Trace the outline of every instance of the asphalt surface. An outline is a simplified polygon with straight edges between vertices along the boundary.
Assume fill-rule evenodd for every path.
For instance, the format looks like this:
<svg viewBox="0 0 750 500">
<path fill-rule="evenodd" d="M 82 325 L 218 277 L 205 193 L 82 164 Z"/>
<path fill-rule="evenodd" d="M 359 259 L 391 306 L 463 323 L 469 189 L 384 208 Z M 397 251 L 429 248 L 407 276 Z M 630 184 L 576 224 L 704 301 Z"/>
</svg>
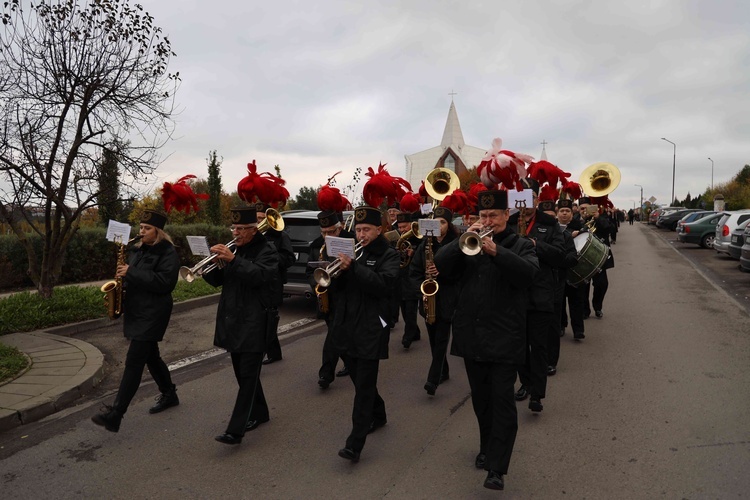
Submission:
<svg viewBox="0 0 750 500">
<path fill-rule="evenodd" d="M 422 388 L 429 362 L 426 338 L 405 352 L 400 346 L 401 326 L 392 331 L 390 359 L 382 362 L 379 387 L 387 406 L 389 424 L 369 437 L 359 464 L 352 464 L 336 456 L 349 431 L 353 391 L 349 380 L 337 379 L 328 391 L 319 390 L 316 382 L 323 336 L 322 329 L 309 329 L 284 346 L 284 361 L 263 368 L 262 380 L 271 409 L 271 421 L 248 434 L 242 444 L 233 448 L 214 442 L 213 436 L 224 431 L 237 389 L 226 354 L 174 371 L 182 405 L 155 416 L 146 412 L 156 391 L 148 375 L 118 434 L 108 433 L 89 421 L 101 402 L 110 402 L 110 393 L 32 424 L 0 434 L 0 488 L 3 498 L 329 498 L 650 498 L 742 498 L 750 488 L 750 396 L 746 390 L 750 382 L 750 320 L 744 303 L 685 258 L 660 234 L 645 226 L 622 226 L 615 248 L 616 267 L 609 271 L 610 285 L 602 318 L 586 320 L 586 340 L 574 342 L 569 331 L 563 339 L 558 374 L 550 380 L 544 411 L 535 415 L 519 402 L 519 432 L 504 493 L 482 489 L 485 473 L 472 467 L 479 440 L 461 359 L 450 357 L 451 377 L 431 399 Z M 208 306 L 184 323 L 209 333 L 215 311 Z M 188 333 L 169 333 L 176 345 L 191 338 Z"/>
</svg>

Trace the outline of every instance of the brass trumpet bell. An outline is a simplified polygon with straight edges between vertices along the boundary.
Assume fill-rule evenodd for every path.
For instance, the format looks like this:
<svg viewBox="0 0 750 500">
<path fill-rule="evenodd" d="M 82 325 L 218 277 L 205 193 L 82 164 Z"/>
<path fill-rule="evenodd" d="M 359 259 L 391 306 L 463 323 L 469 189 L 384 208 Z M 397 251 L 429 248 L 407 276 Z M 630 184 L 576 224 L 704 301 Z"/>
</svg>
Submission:
<svg viewBox="0 0 750 500">
<path fill-rule="evenodd" d="M 579 183 L 584 193 L 590 196 L 597 197 L 606 196 L 615 190 L 619 184 L 621 179 L 621 174 L 619 169 L 613 164 L 604 162 L 599 162 L 591 165 L 584 170 L 579 179 Z"/>
<path fill-rule="evenodd" d="M 272 208 L 268 208 L 265 213 L 266 215 L 265 219 L 258 224 L 258 232 L 265 233 L 269 228 L 277 231 L 284 231 L 285 224 L 282 217 L 278 211 Z"/>
<path fill-rule="evenodd" d="M 441 201 L 447 196 L 460 187 L 460 181 L 456 173 L 446 168 L 436 168 L 429 172 L 425 179 L 425 189 L 431 198 L 435 200 Z"/>
</svg>

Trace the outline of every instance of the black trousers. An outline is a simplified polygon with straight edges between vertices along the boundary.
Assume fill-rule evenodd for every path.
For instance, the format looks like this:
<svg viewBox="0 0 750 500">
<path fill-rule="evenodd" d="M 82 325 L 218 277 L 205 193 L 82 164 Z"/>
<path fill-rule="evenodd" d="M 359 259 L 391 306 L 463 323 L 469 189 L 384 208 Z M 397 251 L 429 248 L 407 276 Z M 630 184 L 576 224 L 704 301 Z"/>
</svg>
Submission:
<svg viewBox="0 0 750 500">
<path fill-rule="evenodd" d="M 592 306 L 594 311 L 602 311 L 604 299 L 608 288 L 608 279 L 606 269 L 604 269 L 595 275 L 590 282 L 584 286 L 583 299 L 583 310 L 585 316 L 590 316 Z M 593 297 L 591 297 L 591 303 L 589 303 L 589 298 L 591 294 L 590 290 L 593 284 Z"/>
<path fill-rule="evenodd" d="M 451 322 L 436 318 L 435 323 L 426 325 L 430 343 L 432 356 L 432 361 L 429 368 L 427 379 L 428 382 L 438 385 L 444 380 L 449 378 L 449 367 L 447 361 L 447 353 L 449 344 L 451 329 Z"/>
<path fill-rule="evenodd" d="M 565 299 L 565 284 L 559 282 L 556 284 L 553 319 L 549 324 L 547 342 L 547 359 L 548 365 L 556 367 L 558 363 L 560 354 L 560 327 L 556 319 L 561 317 L 563 307 Z"/>
<path fill-rule="evenodd" d="M 409 342 L 420 339 L 421 335 L 420 329 L 417 323 L 417 312 L 419 301 L 418 299 L 413 299 L 403 300 L 403 298 L 400 302 L 401 313 L 404 321 L 404 332 L 402 340 L 405 342 Z"/>
<path fill-rule="evenodd" d="M 555 321 L 554 312 L 527 311 L 527 319 L 526 338 L 527 342 L 526 363 L 518 369 L 520 381 L 528 390 L 532 397 L 544 398 L 546 394 L 547 372 L 548 362 L 547 341 L 551 322 Z"/>
<path fill-rule="evenodd" d="M 149 370 L 161 393 L 169 393 L 175 389 L 167 366 L 161 358 L 157 341 L 151 341 L 131 340 L 125 363 L 125 368 L 119 389 L 113 407 L 122 414 L 126 412 L 141 383 L 144 367 L 148 366 Z"/>
<path fill-rule="evenodd" d="M 350 376 L 355 388 L 355 394 L 352 415 L 352 430 L 346 441 L 346 447 L 358 452 L 363 449 L 370 426 L 373 421 L 386 421 L 386 415 L 385 404 L 377 389 L 377 382 L 379 367 L 379 360 L 364 359 L 344 356 L 345 363 L 349 370 Z"/>
<path fill-rule="evenodd" d="M 268 334 L 267 338 L 266 349 L 266 354 L 269 359 L 274 359 L 278 360 L 282 359 L 282 354 L 281 347 L 277 331 Z M 278 310 L 276 314 L 278 315 Z"/>
<path fill-rule="evenodd" d="M 492 470 L 503 474 L 507 474 L 518 428 L 516 404 L 514 397 L 514 384 L 516 376 L 517 366 L 510 364 L 482 362 L 465 359 L 464 363 L 471 391 L 472 405 L 478 422 L 480 433 L 480 452 L 486 454 L 486 461 L 485 470 Z"/>
<path fill-rule="evenodd" d="M 566 297 L 570 316 L 570 324 L 574 333 L 584 333 L 584 311 L 583 296 L 585 289 L 585 285 L 579 285 L 577 288 L 567 284 L 565 286 L 565 299 Z M 565 329 L 568 325 L 568 317 L 564 303 L 561 312 L 561 328 Z"/>
<path fill-rule="evenodd" d="M 323 378 L 330 383 L 335 380 L 335 373 L 339 358 L 340 358 L 339 353 L 333 346 L 330 327 L 330 319 L 326 318 L 326 323 L 328 327 L 328 330 L 324 341 L 322 353 L 322 363 L 319 372 L 319 378 Z"/>
<path fill-rule="evenodd" d="M 246 424 L 251 420 L 265 421 L 269 419 L 269 411 L 260 380 L 260 372 L 262 367 L 263 353 L 245 352 L 231 352 L 231 358 L 235 376 L 239 386 L 234 408 L 225 432 L 244 437 Z"/>
</svg>

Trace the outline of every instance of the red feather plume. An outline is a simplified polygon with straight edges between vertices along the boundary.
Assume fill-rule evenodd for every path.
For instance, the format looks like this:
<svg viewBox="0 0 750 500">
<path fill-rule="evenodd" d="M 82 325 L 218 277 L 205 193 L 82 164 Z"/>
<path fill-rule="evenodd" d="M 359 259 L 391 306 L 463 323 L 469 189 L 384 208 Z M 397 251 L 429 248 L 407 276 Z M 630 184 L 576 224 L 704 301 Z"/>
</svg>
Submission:
<svg viewBox="0 0 750 500">
<path fill-rule="evenodd" d="M 558 190 L 554 186 L 549 184 L 546 184 L 541 188 L 538 199 L 540 201 L 557 201 L 559 194 Z"/>
<path fill-rule="evenodd" d="M 444 198 L 440 204 L 440 206 L 444 207 L 450 210 L 455 214 L 460 213 L 468 213 L 470 209 L 469 197 L 468 193 L 460 189 L 455 189 L 452 193 Z"/>
<path fill-rule="evenodd" d="M 289 197 L 289 192 L 284 186 L 286 181 L 267 172 L 257 174 L 257 166 L 254 159 L 248 166 L 248 175 L 238 183 L 238 194 L 240 198 L 249 203 L 254 203 L 256 198 L 260 201 L 276 208 L 280 205 L 284 205 Z"/>
<path fill-rule="evenodd" d="M 363 197 L 366 203 L 371 207 L 378 208 L 385 200 L 389 206 L 400 200 L 406 193 L 411 192 L 411 186 L 405 179 L 398 177 L 391 176 L 385 168 L 385 164 L 380 163 L 376 173 L 371 166 L 365 175 L 370 178 L 365 184 L 363 188 Z"/>
<path fill-rule="evenodd" d="M 492 143 L 492 147 L 487 153 L 477 168 L 477 172 L 483 184 L 489 189 L 496 189 L 500 183 L 508 189 L 520 189 L 520 179 L 526 177 L 526 171 L 525 164 L 533 161 L 533 157 L 525 154 L 520 154 L 507 150 L 502 150 L 502 140 L 499 138 L 495 138 Z"/>
<path fill-rule="evenodd" d="M 191 208 L 196 213 L 199 209 L 197 199 L 208 200 L 209 194 L 195 194 L 187 181 L 197 177 L 191 174 L 182 177 L 174 184 L 167 182 L 163 183 L 162 196 L 165 211 L 169 213 L 172 208 L 189 215 Z"/>
<path fill-rule="evenodd" d="M 572 181 L 562 180 L 562 193 L 569 195 L 571 199 L 576 199 L 580 198 L 583 194 L 582 187 L 577 183 Z"/>
<path fill-rule="evenodd" d="M 571 174 L 563 171 L 558 167 L 551 163 L 545 160 L 531 163 L 528 169 L 528 176 L 534 179 L 540 183 L 540 185 L 546 182 L 553 186 L 557 186 L 558 181 L 567 179 Z"/>
<path fill-rule="evenodd" d="M 471 211 L 477 205 L 478 201 L 478 196 L 481 191 L 487 190 L 487 188 L 482 182 L 478 182 L 471 185 L 468 194 L 468 202 L 467 211 Z"/>
<path fill-rule="evenodd" d="M 340 171 L 331 176 L 328 180 L 327 184 L 323 186 L 318 190 L 317 199 L 318 208 L 322 211 L 326 211 L 341 212 L 347 209 L 350 205 L 349 201 L 344 197 L 341 194 L 339 189 L 331 186 L 331 182 Z"/>
<path fill-rule="evenodd" d="M 418 196 L 413 193 L 406 193 L 401 199 L 399 205 L 402 212 L 412 213 L 420 210 L 420 200 Z"/>
</svg>

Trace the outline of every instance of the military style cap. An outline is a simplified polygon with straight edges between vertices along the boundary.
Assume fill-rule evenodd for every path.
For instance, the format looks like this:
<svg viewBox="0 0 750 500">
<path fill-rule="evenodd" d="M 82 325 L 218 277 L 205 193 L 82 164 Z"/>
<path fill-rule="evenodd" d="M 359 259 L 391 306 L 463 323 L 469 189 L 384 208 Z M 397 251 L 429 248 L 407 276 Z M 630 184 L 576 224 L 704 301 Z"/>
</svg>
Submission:
<svg viewBox="0 0 750 500">
<path fill-rule="evenodd" d="M 355 224 L 369 224 L 377 226 L 381 226 L 382 222 L 382 216 L 381 212 L 377 209 L 369 206 L 360 206 L 355 209 L 354 216 L 354 220 Z"/>
<path fill-rule="evenodd" d="M 267 204 L 259 201 L 254 204 L 254 205 L 256 212 L 266 212 L 270 207 L 271 206 Z"/>
<path fill-rule="evenodd" d="M 411 222 L 412 219 L 411 214 L 402 212 L 396 215 L 396 221 L 399 223 L 406 223 Z"/>
<path fill-rule="evenodd" d="M 451 210 L 447 208 L 438 206 L 434 211 L 434 218 L 442 218 L 451 223 L 453 219 L 453 214 Z"/>
<path fill-rule="evenodd" d="M 572 209 L 573 204 L 573 200 L 565 198 L 562 198 L 558 200 L 558 208 L 565 208 Z"/>
<path fill-rule="evenodd" d="M 521 179 L 521 181 L 522 186 L 523 184 L 524 189 L 532 189 L 537 195 L 539 192 L 540 187 L 539 182 L 532 178 L 525 178 Z"/>
<path fill-rule="evenodd" d="M 545 211 L 554 211 L 555 209 L 555 205 L 554 201 L 550 200 L 545 200 L 538 203 L 538 209 L 544 212 Z"/>
<path fill-rule="evenodd" d="M 590 198 L 588 197 L 580 197 L 578 201 L 579 205 L 582 204 L 591 204 Z"/>
<path fill-rule="evenodd" d="M 482 191 L 478 194 L 477 211 L 485 210 L 498 209 L 504 210 L 508 208 L 508 195 L 507 191 L 497 190 L 490 191 Z"/>
<path fill-rule="evenodd" d="M 156 227 L 160 229 L 163 229 L 167 222 L 167 216 L 160 212 L 152 210 L 144 210 L 140 222 L 146 224 Z"/>
<path fill-rule="evenodd" d="M 333 226 L 340 222 L 339 218 L 337 213 L 332 211 L 322 211 L 317 215 L 319 222 L 320 228 L 328 228 Z"/>
<path fill-rule="evenodd" d="M 257 215 L 255 207 L 247 208 L 235 208 L 231 209 L 231 220 L 232 224 L 257 224 Z"/>
</svg>

